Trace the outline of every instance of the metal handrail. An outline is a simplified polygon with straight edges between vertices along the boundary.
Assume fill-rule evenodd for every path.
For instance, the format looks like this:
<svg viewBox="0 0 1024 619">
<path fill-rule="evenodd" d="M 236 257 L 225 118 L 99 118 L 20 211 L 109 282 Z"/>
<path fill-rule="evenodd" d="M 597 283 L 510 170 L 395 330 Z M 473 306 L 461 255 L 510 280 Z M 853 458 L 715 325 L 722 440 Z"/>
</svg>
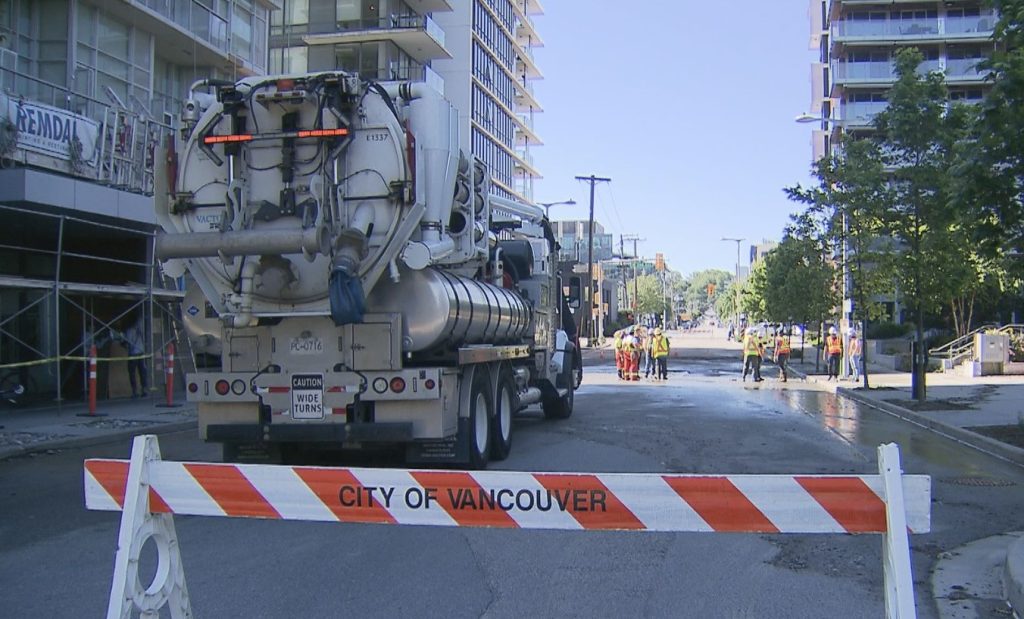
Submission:
<svg viewBox="0 0 1024 619">
<path fill-rule="evenodd" d="M 994 330 L 1000 333 L 1010 335 L 1017 335 L 1024 334 L 1024 324 L 1012 324 L 1000 326 L 996 323 L 990 323 L 981 326 L 962 336 L 942 346 L 929 350 L 929 355 L 933 358 L 944 358 L 949 360 L 951 365 L 954 365 L 962 360 L 973 356 L 975 338 L 977 334 Z"/>
<path fill-rule="evenodd" d="M 990 323 L 978 327 L 968 333 L 941 346 L 929 350 L 929 356 L 935 358 L 946 358 L 952 361 L 961 359 L 965 352 L 973 350 L 974 340 L 974 336 L 979 333 L 999 327 L 994 323 Z"/>
</svg>

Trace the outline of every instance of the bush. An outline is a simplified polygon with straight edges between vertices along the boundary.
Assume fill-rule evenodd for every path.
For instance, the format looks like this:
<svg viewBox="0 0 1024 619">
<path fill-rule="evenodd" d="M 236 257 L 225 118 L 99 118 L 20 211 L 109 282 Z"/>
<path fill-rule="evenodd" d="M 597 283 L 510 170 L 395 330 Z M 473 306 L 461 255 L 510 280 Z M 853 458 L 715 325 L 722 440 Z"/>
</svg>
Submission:
<svg viewBox="0 0 1024 619">
<path fill-rule="evenodd" d="M 910 325 L 906 324 L 897 324 L 889 322 L 881 323 L 869 323 L 867 333 L 867 339 L 875 339 L 879 340 L 900 338 L 906 336 L 910 331 Z"/>
</svg>

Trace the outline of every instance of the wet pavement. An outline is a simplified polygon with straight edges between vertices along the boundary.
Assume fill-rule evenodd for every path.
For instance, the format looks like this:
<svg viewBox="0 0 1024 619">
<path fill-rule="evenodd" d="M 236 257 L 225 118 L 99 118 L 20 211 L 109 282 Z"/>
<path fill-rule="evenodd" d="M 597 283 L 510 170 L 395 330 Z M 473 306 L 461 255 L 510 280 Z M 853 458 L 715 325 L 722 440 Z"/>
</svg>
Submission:
<svg viewBox="0 0 1024 619">
<path fill-rule="evenodd" d="M 884 442 L 898 442 L 905 458 L 928 461 L 944 472 L 932 481 L 945 487 L 997 490 L 1016 485 L 1024 459 L 1024 376 L 969 377 L 953 373 L 928 373 L 925 402 L 912 399 L 910 374 L 869 365 L 870 390 L 851 380 L 827 380 L 822 363 L 815 367 L 813 351 L 808 347 L 806 361 L 791 364 L 791 378 L 785 383 L 778 380 L 778 368 L 769 362 L 762 366 L 763 383 L 743 382 L 743 389 L 769 393 L 790 409 L 800 410 L 819 419 L 827 428 L 871 458 L 875 447 Z M 931 580 L 940 617 L 949 618 L 1007 615 L 1006 600 L 1016 609 L 1024 609 L 1024 531 L 1009 531 L 974 541 L 940 555 Z M 698 333 L 672 334 L 673 351 L 669 365 L 671 376 L 686 376 L 693 381 L 741 381 L 741 349 L 739 343 L 726 341 L 723 331 Z M 588 349 L 585 382 L 618 383 L 611 353 Z M 991 455 L 1004 462 L 1004 466 L 994 466 L 984 458 Z"/>
<path fill-rule="evenodd" d="M 873 461 L 876 446 L 889 440 L 899 443 L 906 458 L 917 458 L 945 468 L 934 484 L 995 489 L 1017 475 L 1024 462 L 1024 450 L 1009 440 L 1000 440 L 994 429 L 1020 427 L 1024 412 L 1024 377 L 967 377 L 929 373 L 927 405 L 918 405 L 911 400 L 909 375 L 870 368 L 872 389 L 864 389 L 848 381 L 827 381 L 823 375 L 815 374 L 809 353 L 807 364 L 793 363 L 795 377 L 781 384 L 774 365 L 764 365 L 765 383 L 744 382 L 738 404 L 722 408 L 738 418 L 764 418 L 803 411 L 862 453 L 865 463 Z M 85 402 L 63 402 L 44 407 L 16 408 L 0 404 L 0 459 L 128 439 L 135 435 L 194 430 L 196 423 L 196 408 L 184 402 L 183 394 L 175 394 L 176 406 L 167 407 L 163 396 L 137 400 L 123 399 L 98 402 L 97 416 L 90 418 Z M 683 376 L 693 387 L 692 396 L 671 388 L 660 392 L 680 409 L 695 408 L 694 398 L 705 391 L 712 395 L 723 383 L 740 384 L 740 344 L 725 341 L 724 334 L 671 334 L 673 345 L 668 384 L 648 380 L 635 384 L 647 393 L 657 393 L 652 388 L 670 386 Z M 997 562 L 1007 578 L 1010 591 L 1020 596 L 1018 608 L 1024 607 L 1024 543 L 1020 534 L 1009 533 L 995 543 L 1001 553 Z M 584 387 L 619 386 L 611 349 L 586 349 Z M 984 454 L 997 456 L 1006 464 L 1005 475 L 980 462 Z M 749 446 L 751 462 L 760 457 L 756 443 Z M 716 446 L 706 445 L 709 461 Z M 974 456 L 962 446 L 970 446 L 978 454 Z M 1002 569 L 1003 563 L 1017 567 Z"/>
</svg>

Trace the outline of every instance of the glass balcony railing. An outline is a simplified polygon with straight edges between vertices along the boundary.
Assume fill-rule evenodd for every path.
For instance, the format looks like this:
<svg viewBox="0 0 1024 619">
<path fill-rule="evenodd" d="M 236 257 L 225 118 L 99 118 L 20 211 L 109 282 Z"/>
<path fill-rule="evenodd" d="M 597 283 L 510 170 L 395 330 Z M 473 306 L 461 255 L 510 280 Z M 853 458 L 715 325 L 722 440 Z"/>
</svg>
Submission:
<svg viewBox="0 0 1024 619">
<path fill-rule="evenodd" d="M 843 83 L 860 82 L 865 83 L 893 81 L 897 79 L 894 63 L 890 61 L 858 62 L 849 62 L 841 61 L 832 63 L 833 79 L 837 82 Z M 977 58 L 969 61 L 955 60 L 947 60 L 945 70 L 941 60 L 924 60 L 918 67 L 918 74 L 923 75 L 937 71 L 945 71 L 947 76 L 954 75 L 950 68 L 954 63 L 977 63 Z M 957 64 L 955 75 L 966 75 L 967 69 Z"/>
<path fill-rule="evenodd" d="M 833 26 L 834 35 L 839 38 L 889 39 L 894 38 L 930 38 L 938 36 L 947 36 L 960 38 L 979 37 L 989 37 L 994 31 L 996 18 L 991 15 L 969 17 L 952 17 L 909 19 L 889 19 L 867 20 L 859 19 L 841 20 Z"/>
<path fill-rule="evenodd" d="M 859 38 L 884 38 L 927 35 L 939 35 L 939 19 L 918 19 L 916 20 L 843 20 L 837 23 L 834 28 L 838 37 Z"/>
<path fill-rule="evenodd" d="M 871 101 L 869 102 L 847 102 L 842 104 L 840 108 L 841 117 L 845 122 L 847 126 L 865 126 L 870 124 L 873 118 L 887 107 L 888 103 L 884 101 Z"/>
<path fill-rule="evenodd" d="M 390 15 L 374 19 L 346 20 L 337 22 L 338 29 L 342 31 L 375 30 L 418 29 L 423 30 L 433 38 L 443 47 L 445 43 L 445 37 L 443 29 L 434 22 L 430 17 L 415 15 Z"/>
<path fill-rule="evenodd" d="M 892 62 L 888 61 L 862 62 L 846 62 L 840 61 L 832 64 L 833 79 L 840 82 L 865 82 L 894 80 L 896 76 Z"/>
<path fill-rule="evenodd" d="M 949 59 L 946 63 L 946 72 L 947 80 L 955 81 L 958 80 L 967 80 L 969 81 L 982 80 L 989 75 L 990 71 L 978 69 L 978 64 L 984 60 L 980 58 L 967 58 L 963 59 Z"/>
<path fill-rule="evenodd" d="M 219 51 L 227 53 L 229 49 L 228 21 L 204 6 L 196 0 L 137 0 L 143 5 L 206 42 Z"/>
<path fill-rule="evenodd" d="M 993 34 L 997 18 L 991 15 L 983 15 L 985 16 L 963 17 L 948 17 L 944 18 L 944 33 L 948 35 L 971 35 L 975 34 L 984 35 L 989 35 Z"/>
</svg>

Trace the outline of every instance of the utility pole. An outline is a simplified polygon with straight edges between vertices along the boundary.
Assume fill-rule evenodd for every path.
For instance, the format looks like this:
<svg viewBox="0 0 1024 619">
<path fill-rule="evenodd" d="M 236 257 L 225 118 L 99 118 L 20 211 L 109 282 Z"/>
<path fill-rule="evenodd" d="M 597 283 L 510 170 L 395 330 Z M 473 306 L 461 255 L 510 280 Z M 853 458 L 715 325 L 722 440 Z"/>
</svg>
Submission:
<svg viewBox="0 0 1024 619">
<path fill-rule="evenodd" d="M 633 245 L 633 251 L 631 263 L 633 268 L 634 290 L 634 321 L 638 318 L 639 303 L 638 288 L 638 263 L 639 259 L 637 249 L 637 243 L 645 240 L 636 235 L 624 235 L 620 238 L 624 241 L 632 241 Z"/>
<path fill-rule="evenodd" d="M 599 182 L 611 182 L 610 178 L 597 177 L 593 174 L 589 176 L 575 176 L 577 180 L 588 182 L 590 186 L 590 194 L 588 228 L 588 257 L 587 302 L 588 312 L 583 316 L 587 321 L 587 328 L 585 332 L 589 334 L 590 342 L 595 341 L 593 314 L 594 295 L 593 284 L 593 257 L 594 235 L 594 213 L 595 185 Z"/>
</svg>

